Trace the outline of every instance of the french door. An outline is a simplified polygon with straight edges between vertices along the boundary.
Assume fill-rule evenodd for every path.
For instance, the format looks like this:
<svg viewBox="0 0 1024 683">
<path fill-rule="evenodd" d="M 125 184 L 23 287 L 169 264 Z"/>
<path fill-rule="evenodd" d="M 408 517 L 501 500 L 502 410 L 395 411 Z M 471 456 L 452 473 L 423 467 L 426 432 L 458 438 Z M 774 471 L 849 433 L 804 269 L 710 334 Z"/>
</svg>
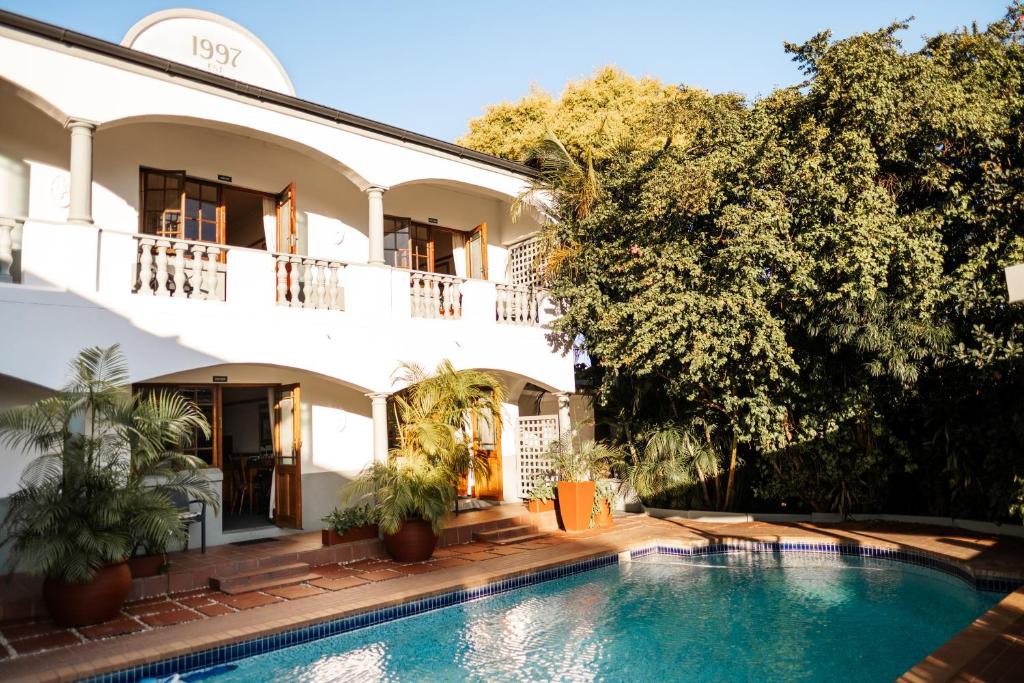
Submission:
<svg viewBox="0 0 1024 683">
<path fill-rule="evenodd" d="M 275 481 L 274 520 L 278 527 L 302 529 L 301 464 L 302 440 L 301 407 L 300 388 L 298 384 L 276 387 L 275 394 L 274 452 L 276 461 L 274 473 Z"/>
<path fill-rule="evenodd" d="M 472 414 L 473 431 L 472 438 L 472 448 L 477 454 L 486 457 L 489 471 L 486 475 L 474 473 L 475 491 L 477 497 L 499 499 L 503 498 L 501 443 L 500 426 L 495 418 L 475 409 Z"/>
<path fill-rule="evenodd" d="M 487 223 L 481 223 L 472 230 L 466 237 L 465 249 L 467 260 L 467 277 L 486 280 L 488 276 L 487 265 Z"/>
<path fill-rule="evenodd" d="M 276 248 L 279 253 L 293 254 L 297 253 L 296 210 L 295 183 L 290 183 L 276 198 L 276 220 L 277 234 Z"/>
</svg>

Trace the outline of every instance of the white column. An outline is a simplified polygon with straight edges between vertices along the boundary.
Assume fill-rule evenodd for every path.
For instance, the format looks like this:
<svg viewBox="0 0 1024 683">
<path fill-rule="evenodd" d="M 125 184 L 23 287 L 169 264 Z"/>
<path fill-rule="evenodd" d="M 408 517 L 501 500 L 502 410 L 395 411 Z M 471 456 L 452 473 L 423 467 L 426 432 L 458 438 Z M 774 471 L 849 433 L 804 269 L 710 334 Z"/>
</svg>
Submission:
<svg viewBox="0 0 1024 683">
<path fill-rule="evenodd" d="M 372 265 L 385 265 L 384 254 L 384 221 L 383 198 L 384 188 L 372 186 L 367 189 L 369 211 L 368 218 L 369 253 L 368 263 Z"/>
<path fill-rule="evenodd" d="M 89 224 L 93 223 L 92 214 L 93 137 L 95 125 L 86 121 L 72 120 L 66 125 L 71 132 L 70 161 L 70 201 L 68 222 Z"/>
<path fill-rule="evenodd" d="M 368 393 L 367 396 L 371 399 L 373 430 L 373 461 L 383 463 L 387 461 L 388 450 L 387 405 L 388 393 Z"/>
<path fill-rule="evenodd" d="M 570 411 L 570 398 L 571 394 L 567 393 L 556 393 L 558 404 L 558 425 L 559 435 L 564 434 L 572 429 Z"/>
</svg>

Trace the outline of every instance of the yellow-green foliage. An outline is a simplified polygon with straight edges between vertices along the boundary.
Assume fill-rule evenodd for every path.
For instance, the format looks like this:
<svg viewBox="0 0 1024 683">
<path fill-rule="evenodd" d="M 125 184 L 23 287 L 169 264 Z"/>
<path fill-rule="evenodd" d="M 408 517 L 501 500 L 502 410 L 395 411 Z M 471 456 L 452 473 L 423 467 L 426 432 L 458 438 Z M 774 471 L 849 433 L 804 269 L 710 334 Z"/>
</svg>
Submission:
<svg viewBox="0 0 1024 683">
<path fill-rule="evenodd" d="M 590 149 L 596 162 L 607 157 L 625 141 L 638 141 L 642 145 L 656 148 L 664 145 L 667 137 L 689 136 L 694 115 L 710 96 L 704 91 L 664 83 L 652 77 L 635 78 L 615 67 L 607 66 L 595 71 L 592 77 L 569 83 L 558 98 L 535 86 L 517 102 L 504 102 L 486 107 L 484 115 L 469 122 L 469 132 L 457 141 L 461 145 L 511 160 L 522 161 L 533 146 L 548 132 L 554 133 L 571 153 L 578 154 Z"/>
</svg>

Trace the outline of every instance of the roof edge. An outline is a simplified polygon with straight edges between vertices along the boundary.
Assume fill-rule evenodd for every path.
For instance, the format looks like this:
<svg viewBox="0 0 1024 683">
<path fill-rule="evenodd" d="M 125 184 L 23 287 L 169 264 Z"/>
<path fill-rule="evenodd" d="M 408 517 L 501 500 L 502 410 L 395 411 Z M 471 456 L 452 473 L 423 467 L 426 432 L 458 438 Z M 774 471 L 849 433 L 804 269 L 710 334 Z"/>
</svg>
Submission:
<svg viewBox="0 0 1024 683">
<path fill-rule="evenodd" d="M 528 166 L 428 136 L 322 105 L 297 97 L 262 88 L 211 73 L 52 24 L 0 9 L 0 25 L 47 39 L 215 87 L 229 92 L 316 116 L 339 124 L 343 124 L 466 159 L 529 177 L 536 177 L 536 171 Z"/>
</svg>

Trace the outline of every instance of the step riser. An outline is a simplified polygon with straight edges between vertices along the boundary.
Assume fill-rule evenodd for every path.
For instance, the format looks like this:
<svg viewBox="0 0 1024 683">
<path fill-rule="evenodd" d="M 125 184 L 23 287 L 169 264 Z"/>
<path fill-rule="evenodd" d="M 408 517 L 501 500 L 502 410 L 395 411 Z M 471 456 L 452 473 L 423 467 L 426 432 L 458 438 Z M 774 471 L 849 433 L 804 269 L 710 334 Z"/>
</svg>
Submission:
<svg viewBox="0 0 1024 683">
<path fill-rule="evenodd" d="M 264 591 L 294 585 L 321 578 L 318 574 L 307 573 L 293 576 L 269 580 L 264 582 L 256 582 L 225 588 L 220 588 L 221 592 L 232 595 L 257 591 Z"/>
<path fill-rule="evenodd" d="M 494 544 L 499 546 L 512 545 L 531 541 L 540 538 L 544 538 L 548 536 L 548 534 L 543 532 L 537 532 L 539 533 L 534 533 L 493 541 Z"/>
<path fill-rule="evenodd" d="M 539 530 L 535 527 L 526 525 L 513 526 L 497 530 L 478 532 L 474 533 L 475 540 L 489 542 L 493 542 L 509 538 L 538 533 Z"/>
<path fill-rule="evenodd" d="M 226 592 L 236 591 L 241 588 L 259 584 L 266 584 L 278 580 L 288 580 L 297 576 L 304 576 L 309 574 L 309 563 L 293 563 L 286 565 L 271 567 L 240 573 L 233 575 L 217 577 L 210 577 L 209 582 L 212 588 Z"/>
</svg>

